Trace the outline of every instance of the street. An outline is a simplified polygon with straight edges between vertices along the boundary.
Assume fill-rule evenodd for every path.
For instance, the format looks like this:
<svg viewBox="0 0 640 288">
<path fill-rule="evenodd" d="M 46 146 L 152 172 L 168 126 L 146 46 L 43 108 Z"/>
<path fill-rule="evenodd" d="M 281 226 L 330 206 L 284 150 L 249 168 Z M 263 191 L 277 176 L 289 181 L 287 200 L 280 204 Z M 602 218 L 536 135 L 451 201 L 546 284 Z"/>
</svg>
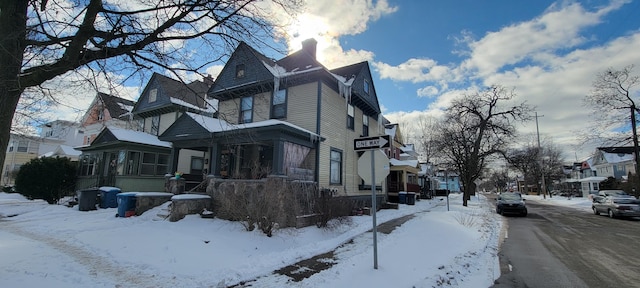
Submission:
<svg viewBox="0 0 640 288">
<path fill-rule="evenodd" d="M 539 203 L 533 200 L 527 200 L 529 215 L 525 217 L 506 217 L 507 230 L 500 250 L 501 276 L 493 287 L 640 287 L 640 249 L 636 248 L 640 240 L 640 219 L 613 219 L 603 216 L 598 216 L 588 211 Z"/>
</svg>

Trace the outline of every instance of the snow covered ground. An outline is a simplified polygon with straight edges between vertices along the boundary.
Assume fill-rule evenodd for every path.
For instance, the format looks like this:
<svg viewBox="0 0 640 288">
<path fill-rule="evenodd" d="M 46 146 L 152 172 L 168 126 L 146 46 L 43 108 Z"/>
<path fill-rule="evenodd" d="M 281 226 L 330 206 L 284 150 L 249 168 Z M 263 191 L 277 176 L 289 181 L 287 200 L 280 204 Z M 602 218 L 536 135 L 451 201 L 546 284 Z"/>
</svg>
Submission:
<svg viewBox="0 0 640 288">
<path fill-rule="evenodd" d="M 382 210 L 377 213 L 377 224 L 411 214 L 415 216 L 389 234 L 377 233 L 378 269 L 373 268 L 372 216 L 353 216 L 345 220 L 332 222 L 329 228 L 280 229 L 270 238 L 258 231 L 246 232 L 241 224 L 217 219 L 206 219 L 192 214 L 177 222 L 168 222 L 158 216 L 160 206 L 137 217 L 115 218 L 116 208 L 83 211 L 59 205 L 49 205 L 42 201 L 30 201 L 17 194 L 0 193 L 0 287 L 227 287 L 235 285 L 257 287 L 489 287 L 500 275 L 497 253 L 503 218 L 494 212 L 492 204 L 482 195 L 472 198 L 468 207 L 462 207 L 460 195 L 452 194 L 448 212 L 445 199 L 421 200 L 413 206 L 403 205 L 397 210 Z M 273 271 L 330 250 L 334 252 L 331 267 L 298 282 Z M 588 209 L 586 199 L 557 197 L 546 199 L 528 196 L 531 200 Z"/>
</svg>

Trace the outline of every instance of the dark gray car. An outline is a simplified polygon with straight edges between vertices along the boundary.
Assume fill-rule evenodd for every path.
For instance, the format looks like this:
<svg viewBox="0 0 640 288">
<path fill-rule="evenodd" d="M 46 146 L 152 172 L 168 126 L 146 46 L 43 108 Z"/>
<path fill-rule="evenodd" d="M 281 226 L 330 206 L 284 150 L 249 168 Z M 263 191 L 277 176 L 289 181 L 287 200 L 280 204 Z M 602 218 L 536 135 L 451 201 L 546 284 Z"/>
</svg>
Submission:
<svg viewBox="0 0 640 288">
<path fill-rule="evenodd" d="M 503 193 L 498 196 L 496 204 L 496 212 L 501 215 L 508 214 L 517 214 L 522 216 L 526 216 L 528 212 L 526 207 L 525 202 L 520 193 Z"/>
</svg>

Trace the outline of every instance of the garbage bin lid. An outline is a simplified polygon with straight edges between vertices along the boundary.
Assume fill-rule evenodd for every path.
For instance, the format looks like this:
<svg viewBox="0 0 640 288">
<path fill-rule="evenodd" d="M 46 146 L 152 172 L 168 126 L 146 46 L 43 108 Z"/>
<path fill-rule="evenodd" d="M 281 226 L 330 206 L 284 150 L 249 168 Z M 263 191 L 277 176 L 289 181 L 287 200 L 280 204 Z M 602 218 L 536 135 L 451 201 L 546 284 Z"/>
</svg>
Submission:
<svg viewBox="0 0 640 288">
<path fill-rule="evenodd" d="M 117 187 L 103 186 L 99 188 L 99 190 L 108 192 L 115 191 L 121 191 L 121 189 Z"/>
<path fill-rule="evenodd" d="M 139 192 L 126 192 L 124 193 L 120 193 L 116 195 L 120 197 L 127 196 L 131 196 L 135 197 L 138 193 Z"/>
</svg>

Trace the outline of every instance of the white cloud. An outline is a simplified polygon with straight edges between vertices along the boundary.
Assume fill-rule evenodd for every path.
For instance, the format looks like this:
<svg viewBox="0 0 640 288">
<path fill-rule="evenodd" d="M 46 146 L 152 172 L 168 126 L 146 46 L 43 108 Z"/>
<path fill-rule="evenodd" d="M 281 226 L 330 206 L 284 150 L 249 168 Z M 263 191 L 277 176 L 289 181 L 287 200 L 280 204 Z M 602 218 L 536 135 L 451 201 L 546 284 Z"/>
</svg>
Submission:
<svg viewBox="0 0 640 288">
<path fill-rule="evenodd" d="M 297 16 L 295 20 L 285 23 L 284 30 L 278 32 L 284 37 L 291 52 L 301 49 L 301 42 L 312 37 L 318 41 L 317 50 L 317 59 L 330 69 L 363 61 L 369 61 L 373 60 L 374 53 L 364 50 L 344 50 L 338 40 L 340 36 L 349 35 L 355 35 L 366 31 L 368 23 L 377 20 L 381 17 L 395 12 L 399 8 L 390 6 L 386 0 L 380 0 L 374 3 L 370 0 L 352 0 L 348 1 L 336 0 L 328 1 L 307 1 L 304 12 Z"/>
<path fill-rule="evenodd" d="M 437 95 L 439 91 L 436 87 L 432 86 L 428 86 L 423 88 L 418 89 L 417 94 L 420 97 L 430 97 L 435 96 Z"/>
</svg>

